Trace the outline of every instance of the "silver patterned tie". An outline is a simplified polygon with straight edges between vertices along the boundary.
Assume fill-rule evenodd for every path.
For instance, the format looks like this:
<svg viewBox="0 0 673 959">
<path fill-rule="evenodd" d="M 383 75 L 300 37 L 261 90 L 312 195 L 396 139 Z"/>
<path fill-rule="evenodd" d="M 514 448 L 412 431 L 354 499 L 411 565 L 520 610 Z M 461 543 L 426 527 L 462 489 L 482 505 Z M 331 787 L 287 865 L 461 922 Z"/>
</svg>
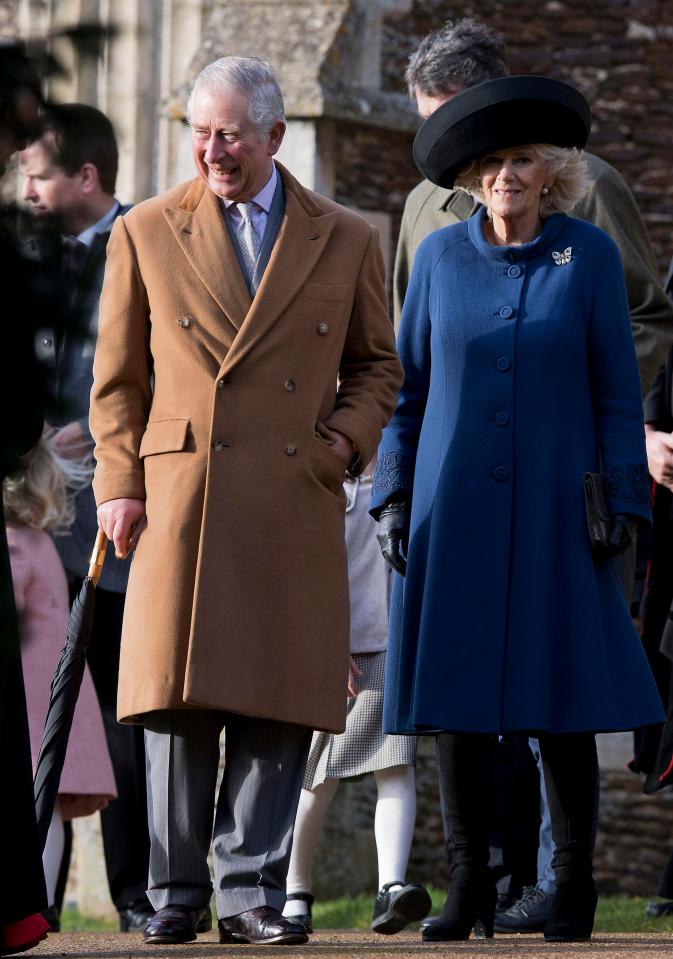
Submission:
<svg viewBox="0 0 673 959">
<path fill-rule="evenodd" d="M 261 246 L 261 239 L 253 221 L 252 213 L 257 204 L 251 202 L 237 202 L 237 207 L 241 215 L 241 219 L 237 231 L 239 242 L 239 249 L 242 257 L 245 276 L 249 287 L 251 286 Z"/>
</svg>

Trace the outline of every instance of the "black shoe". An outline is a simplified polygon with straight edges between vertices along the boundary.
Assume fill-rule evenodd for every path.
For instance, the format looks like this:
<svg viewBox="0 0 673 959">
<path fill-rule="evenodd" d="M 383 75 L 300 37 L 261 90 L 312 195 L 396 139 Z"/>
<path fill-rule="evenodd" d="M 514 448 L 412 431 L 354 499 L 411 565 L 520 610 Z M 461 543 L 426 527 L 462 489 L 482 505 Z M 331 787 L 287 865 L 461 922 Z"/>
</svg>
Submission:
<svg viewBox="0 0 673 959">
<path fill-rule="evenodd" d="M 238 943 L 292 945 L 306 943 L 309 939 L 301 924 L 283 917 L 279 911 L 269 906 L 262 906 L 218 921 L 220 944 L 234 944 Z"/>
<path fill-rule="evenodd" d="M 307 907 L 307 913 L 285 917 L 294 923 L 301 925 L 306 933 L 313 934 L 312 917 L 312 906 L 314 902 L 314 897 L 311 893 L 305 892 L 286 894 L 286 901 L 301 901 L 305 903 Z"/>
<path fill-rule="evenodd" d="M 56 905 L 52 905 L 41 913 L 42 918 L 46 921 L 49 926 L 49 932 L 57 933 L 61 931 L 60 918 L 60 913 L 58 908 Z"/>
<path fill-rule="evenodd" d="M 505 912 L 495 914 L 494 928 L 496 932 L 505 933 L 534 933 L 543 932 L 550 917 L 553 897 L 545 892 L 537 886 L 530 886 L 525 888 L 522 897 Z"/>
<path fill-rule="evenodd" d="M 650 902 L 645 905 L 645 913 L 647 917 L 655 919 L 666 917 L 673 915 L 673 901 L 658 902 Z"/>
<path fill-rule="evenodd" d="M 377 933 L 387 935 L 395 934 L 405 928 L 408 923 L 418 921 L 427 916 L 431 908 L 431 899 L 425 888 L 421 884 L 411 883 L 403 885 L 396 883 L 386 883 L 379 891 L 374 905 L 372 921 L 370 925 L 371 930 Z M 397 885 L 398 889 L 390 890 L 390 885 Z"/>
<path fill-rule="evenodd" d="M 179 944 L 194 941 L 198 932 L 209 932 L 212 927 L 212 920 L 209 907 L 190 907 L 182 905 L 170 905 L 158 910 L 145 926 L 144 933 L 144 942 L 162 944 Z"/>
<path fill-rule="evenodd" d="M 126 932 L 140 930 L 144 929 L 147 924 L 155 914 L 155 911 L 146 897 L 131 902 L 123 909 L 119 910 L 119 927 L 121 932 Z"/>
<path fill-rule="evenodd" d="M 495 912 L 496 914 L 507 911 L 510 908 L 517 902 L 520 897 L 509 892 L 499 892 L 498 895 Z"/>
<path fill-rule="evenodd" d="M 495 905 L 497 900 L 497 891 L 491 877 L 462 876 L 456 875 L 452 880 L 444 907 L 437 919 L 422 930 L 422 938 L 423 942 L 437 942 L 467 940 L 473 929 L 476 939 L 493 938 Z"/>
<path fill-rule="evenodd" d="M 438 920 L 439 916 L 428 916 L 422 920 L 419 927 L 421 932 L 428 928 Z"/>
<path fill-rule="evenodd" d="M 591 938 L 597 901 L 597 895 L 593 879 L 589 878 L 582 880 L 577 879 L 557 883 L 556 892 L 553 899 L 550 917 L 544 931 L 545 941 L 560 942 L 587 941 Z"/>
</svg>

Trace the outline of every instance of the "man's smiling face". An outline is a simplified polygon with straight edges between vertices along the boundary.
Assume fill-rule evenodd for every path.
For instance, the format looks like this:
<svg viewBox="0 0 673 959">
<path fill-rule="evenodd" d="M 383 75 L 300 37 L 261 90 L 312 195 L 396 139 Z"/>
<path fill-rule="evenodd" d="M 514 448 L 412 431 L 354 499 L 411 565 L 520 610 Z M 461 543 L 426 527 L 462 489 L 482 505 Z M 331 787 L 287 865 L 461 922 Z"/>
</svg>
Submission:
<svg viewBox="0 0 673 959">
<path fill-rule="evenodd" d="M 257 194 L 269 180 L 272 172 L 272 157 L 280 147 L 286 125 L 278 120 L 267 134 L 254 127 L 248 116 L 248 99 L 244 92 L 233 88 L 225 89 L 204 85 L 197 89 L 193 100 L 191 124 L 192 130 L 192 151 L 197 171 L 216 195 L 234 201 L 247 201 Z"/>
</svg>

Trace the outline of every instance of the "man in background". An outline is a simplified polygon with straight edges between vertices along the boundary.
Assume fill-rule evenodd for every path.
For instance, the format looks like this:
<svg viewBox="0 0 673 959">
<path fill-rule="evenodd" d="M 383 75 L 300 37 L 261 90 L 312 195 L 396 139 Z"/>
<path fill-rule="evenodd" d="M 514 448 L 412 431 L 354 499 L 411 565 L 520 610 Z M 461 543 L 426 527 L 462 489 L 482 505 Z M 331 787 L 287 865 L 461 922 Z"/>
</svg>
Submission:
<svg viewBox="0 0 673 959">
<path fill-rule="evenodd" d="M 36 234 L 30 243 L 34 255 L 50 267 L 61 290 L 61 305 L 67 316 L 62 335 L 46 329 L 37 341 L 38 355 L 53 369 L 56 410 L 51 423 L 57 448 L 66 457 L 85 457 L 94 451 L 88 423 L 89 397 L 93 380 L 93 359 L 98 327 L 98 304 L 105 270 L 106 246 L 114 220 L 127 209 L 114 197 L 119 153 L 112 124 L 101 111 L 83 104 L 73 103 L 49 107 L 18 160 L 23 180 L 22 196 L 35 217 Z M 146 896 L 149 855 L 149 838 L 146 819 L 145 756 L 142 729 L 116 722 L 116 706 L 121 626 L 130 561 L 107 561 L 97 590 L 93 629 L 87 656 L 102 711 L 119 794 L 100 815 L 110 893 L 120 917 L 121 930 L 142 928 L 154 912 Z M 77 594 L 87 570 L 97 530 L 95 500 L 90 486 L 77 495 L 75 521 L 68 533 L 55 539 L 69 582 L 72 598 Z M 42 226 L 56 227 L 62 238 L 58 245 L 48 244 Z"/>
<path fill-rule="evenodd" d="M 585 198 L 576 205 L 571 214 L 603 228 L 618 245 L 623 261 L 632 327 L 644 394 L 649 389 L 673 341 L 673 311 L 659 283 L 655 260 L 643 221 L 632 194 L 620 174 L 602 159 L 585 152 L 592 183 Z M 509 74 L 508 56 L 503 37 L 486 25 L 469 17 L 447 24 L 425 37 L 409 61 L 405 76 L 408 90 L 423 120 L 462 90 Z M 416 249 L 422 240 L 433 231 L 467 219 L 478 208 L 471 196 L 457 189 L 446 190 L 425 180 L 412 190 L 405 205 L 398 244 L 394 275 L 394 315 L 397 328 Z M 501 872 L 507 874 L 510 868 L 525 877 L 530 861 L 530 831 L 537 829 L 537 811 L 531 811 L 530 769 L 526 751 L 515 744 L 494 749 L 494 780 L 500 783 L 501 799 L 510 790 L 504 804 L 513 814 L 505 822 L 499 815 L 500 847 L 506 860 L 510 854 L 512 862 L 503 864 Z M 496 914 L 495 930 L 503 932 L 538 932 L 544 929 L 555 889 L 550 822 L 543 789 L 542 817 L 536 883 L 528 887 L 516 903 L 504 899 L 505 909 Z M 626 587 L 632 580 L 632 554 L 626 568 L 619 568 Z M 440 785 L 443 766 L 443 740 L 441 734 L 437 742 Z M 424 938 L 441 940 L 441 923 L 424 933 Z M 540 765 L 536 741 L 531 740 L 531 747 Z"/>
</svg>

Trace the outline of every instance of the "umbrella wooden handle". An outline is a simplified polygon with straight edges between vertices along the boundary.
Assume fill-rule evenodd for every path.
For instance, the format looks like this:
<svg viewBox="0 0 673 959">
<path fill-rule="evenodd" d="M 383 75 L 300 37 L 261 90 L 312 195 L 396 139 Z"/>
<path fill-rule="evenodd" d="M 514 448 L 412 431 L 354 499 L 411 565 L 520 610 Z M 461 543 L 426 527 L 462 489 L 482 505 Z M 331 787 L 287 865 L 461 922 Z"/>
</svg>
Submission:
<svg viewBox="0 0 673 959">
<path fill-rule="evenodd" d="M 105 558 L 108 540 L 105 534 L 102 530 L 98 530 L 93 551 L 91 557 L 87 576 L 97 585 L 101 575 Z"/>
</svg>

